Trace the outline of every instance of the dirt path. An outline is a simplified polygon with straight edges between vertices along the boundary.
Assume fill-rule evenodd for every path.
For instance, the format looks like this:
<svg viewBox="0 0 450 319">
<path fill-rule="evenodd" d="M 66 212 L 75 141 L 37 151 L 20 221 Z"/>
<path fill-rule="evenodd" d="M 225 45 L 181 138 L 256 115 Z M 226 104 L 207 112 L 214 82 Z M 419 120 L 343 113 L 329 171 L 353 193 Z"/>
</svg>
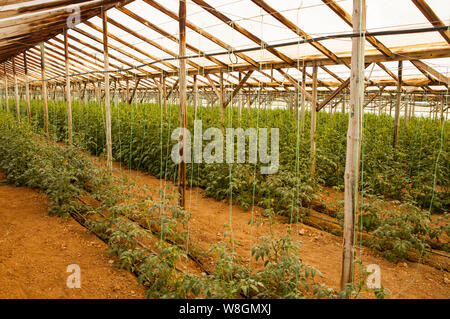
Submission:
<svg viewBox="0 0 450 319">
<path fill-rule="evenodd" d="M 235 250 L 244 260 L 249 259 L 251 246 L 255 244 L 259 236 L 266 236 L 270 233 L 268 224 L 250 226 L 251 211 L 246 211 L 234 204 L 231 213 L 228 200 L 220 202 L 203 196 L 203 190 L 195 188 L 187 191 L 187 206 L 192 215 L 190 223 L 190 234 L 192 242 L 197 246 L 205 250 L 213 244 L 223 241 L 224 225 L 229 222 L 231 217 L 234 238 L 236 242 Z M 358 247 L 357 255 L 365 265 L 376 264 L 380 266 L 382 285 L 390 290 L 389 298 L 450 298 L 450 273 L 427 265 L 420 265 L 410 262 L 392 263 L 374 253 L 369 249 L 364 247 Z M 293 234 L 293 238 L 302 242 L 300 254 L 304 262 L 320 270 L 324 277 L 319 280 L 329 286 L 338 289 L 340 280 L 342 243 L 340 238 L 331 234 L 300 223 L 290 225 L 284 223 L 280 220 L 273 225 L 274 235 L 281 236 L 290 228 Z M 156 190 L 160 188 L 161 180 L 142 172 L 127 169 L 115 162 L 115 167 L 134 179 L 138 185 L 146 184 Z M 263 220 L 261 213 L 262 209 L 257 208 L 254 215 Z M 170 192 L 171 183 L 167 181 L 167 191 Z M 154 193 L 158 197 L 158 191 Z"/>
<path fill-rule="evenodd" d="M 139 286 L 136 278 L 129 272 L 112 267 L 106 251 L 106 245 L 91 233 L 71 218 L 64 219 L 47 215 L 48 204 L 45 195 L 25 187 L 15 187 L 3 184 L 0 188 L 0 298 L 136 298 L 145 298 L 144 290 Z M 66 282 L 71 273 L 66 272 L 69 264 L 76 264 L 80 266 L 81 272 L 81 288 L 68 289 Z"/>
</svg>

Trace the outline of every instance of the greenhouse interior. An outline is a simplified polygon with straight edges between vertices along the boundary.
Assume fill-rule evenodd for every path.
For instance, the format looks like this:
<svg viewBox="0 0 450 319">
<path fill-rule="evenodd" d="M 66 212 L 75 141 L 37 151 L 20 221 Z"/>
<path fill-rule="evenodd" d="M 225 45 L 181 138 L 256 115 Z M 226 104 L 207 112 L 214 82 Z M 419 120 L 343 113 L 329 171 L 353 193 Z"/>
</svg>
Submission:
<svg viewBox="0 0 450 319">
<path fill-rule="evenodd" d="M 450 145 L 449 141 L 450 1 L 443 0 L 161 0 L 0 0 L 0 267 L 0 299 L 152 299 L 217 299 L 450 299 Z"/>
</svg>

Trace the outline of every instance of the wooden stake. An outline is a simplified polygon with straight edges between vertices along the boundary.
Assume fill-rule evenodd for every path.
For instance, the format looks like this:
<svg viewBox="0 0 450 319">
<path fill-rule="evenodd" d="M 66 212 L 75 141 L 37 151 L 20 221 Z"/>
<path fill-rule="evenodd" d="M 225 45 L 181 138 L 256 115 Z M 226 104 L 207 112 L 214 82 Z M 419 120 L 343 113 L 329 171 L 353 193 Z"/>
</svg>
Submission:
<svg viewBox="0 0 450 319">
<path fill-rule="evenodd" d="M 125 104 L 126 102 L 127 107 L 129 107 L 129 80 L 127 77 L 126 82 L 126 94 L 125 96 L 126 100 Z"/>
<path fill-rule="evenodd" d="M 45 59 L 45 51 L 44 42 L 40 42 L 41 60 L 41 69 L 42 91 L 42 95 L 44 111 L 44 128 L 45 134 L 48 138 L 49 136 L 49 132 L 48 115 L 47 94 L 47 83 L 45 79 L 46 66 Z"/>
<path fill-rule="evenodd" d="M 363 107 L 364 99 L 364 46 L 365 38 L 361 37 L 354 37 L 352 41 L 351 73 L 350 88 L 350 103 L 349 122 L 347 136 L 346 165 L 344 177 L 345 192 L 344 199 L 344 223 L 343 246 L 341 285 L 342 290 L 353 281 L 353 264 L 354 252 L 353 248 L 354 240 L 354 232 L 355 218 L 357 209 L 358 191 L 359 169 L 361 143 Z M 353 33 L 359 33 L 364 32 L 366 25 L 366 9 L 365 0 L 353 0 Z"/>
<path fill-rule="evenodd" d="M 219 104 L 221 115 L 222 125 L 222 129 L 224 128 L 225 124 L 225 114 L 223 105 L 224 103 L 224 94 L 223 75 L 223 71 L 220 71 L 220 79 L 219 100 Z"/>
<path fill-rule="evenodd" d="M 399 125 L 400 111 L 401 97 L 402 91 L 401 93 L 402 87 L 402 68 L 403 62 L 399 60 L 398 65 L 398 82 L 397 89 L 398 93 L 397 94 L 397 98 L 395 108 L 394 132 L 393 135 L 393 147 L 395 148 L 397 147 L 398 139 L 398 131 Z"/>
<path fill-rule="evenodd" d="M 6 111 L 9 112 L 9 106 L 8 85 L 8 79 L 6 71 L 6 62 L 4 62 L 3 66 L 5 77 L 5 95 Z"/>
<path fill-rule="evenodd" d="M 31 118 L 30 99 L 29 88 L 28 75 L 27 58 L 26 51 L 24 51 L 23 56 L 24 60 L 24 64 L 25 82 L 25 94 L 27 111 L 28 123 L 31 123 Z"/>
<path fill-rule="evenodd" d="M 68 144 L 72 144 L 73 140 L 72 133 L 72 119 L 71 98 L 70 84 L 69 69 L 69 61 L 68 44 L 67 29 L 65 29 L 64 32 L 64 43 L 65 61 L 65 65 L 66 87 L 66 96 L 67 110 L 68 132 Z"/>
<path fill-rule="evenodd" d="M 194 113 L 194 118 L 195 120 L 197 116 L 198 98 L 198 88 L 197 75 L 193 75 L 193 90 L 194 95 L 193 99 Z"/>
<path fill-rule="evenodd" d="M 311 165 L 310 169 L 311 171 L 311 176 L 314 176 L 315 172 L 316 158 L 316 145 L 315 141 L 316 121 L 317 111 L 316 107 L 317 103 L 317 74 L 318 68 L 316 64 L 314 64 L 313 69 L 313 76 L 312 80 L 313 80 L 312 88 L 313 92 L 312 93 L 311 116 L 311 120 L 310 143 L 310 147 Z"/>
<path fill-rule="evenodd" d="M 178 175 L 180 199 L 179 201 L 179 205 L 184 208 L 186 207 L 185 203 L 186 185 L 186 170 L 185 147 L 186 143 L 185 138 L 184 131 L 187 127 L 187 101 L 186 64 L 186 60 L 184 59 L 179 60 L 180 66 L 179 82 L 180 94 L 180 126 L 183 131 L 180 136 L 180 141 L 179 139 L 181 161 L 179 165 Z M 182 57 L 186 55 L 186 0 L 180 0 L 179 3 L 179 56 Z"/>
<path fill-rule="evenodd" d="M 16 116 L 18 121 L 20 121 L 20 109 L 19 98 L 18 87 L 16 70 L 15 61 L 15 57 L 13 57 L 12 60 L 13 71 L 15 95 L 15 96 Z"/>
<path fill-rule="evenodd" d="M 301 103 L 301 116 L 300 114 L 301 120 L 301 129 L 302 133 L 304 131 L 305 121 L 305 107 L 306 97 L 304 93 L 303 93 L 306 89 L 306 83 L 305 85 L 306 79 L 306 67 L 305 65 L 302 69 L 302 86 Z"/>
<path fill-rule="evenodd" d="M 104 60 L 104 65 L 105 77 L 104 81 L 105 91 L 105 104 L 106 138 L 107 164 L 107 168 L 112 171 L 112 149 L 111 126 L 110 98 L 109 72 L 108 74 L 109 68 L 108 41 L 107 20 L 107 14 L 106 10 L 102 7 L 102 20 L 103 38 Z M 128 85 L 128 79 L 127 82 Z"/>
<path fill-rule="evenodd" d="M 162 72 L 161 77 L 162 95 L 162 101 L 164 109 L 164 115 L 167 116 L 167 104 L 166 87 L 166 79 L 164 75 L 164 72 Z"/>
</svg>

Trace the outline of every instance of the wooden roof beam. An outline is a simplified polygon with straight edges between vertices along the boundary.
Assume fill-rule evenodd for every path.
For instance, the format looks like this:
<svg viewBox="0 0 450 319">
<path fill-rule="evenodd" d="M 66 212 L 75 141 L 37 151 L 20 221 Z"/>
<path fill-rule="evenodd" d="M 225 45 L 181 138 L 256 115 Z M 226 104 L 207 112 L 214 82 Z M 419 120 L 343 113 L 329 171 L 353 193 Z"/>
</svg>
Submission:
<svg viewBox="0 0 450 319">
<path fill-rule="evenodd" d="M 160 50 L 168 54 L 173 57 L 177 57 L 178 55 L 177 53 L 170 50 L 162 46 L 158 43 L 134 31 L 111 18 L 107 21 L 110 23 L 128 33 L 139 39 Z M 191 61 L 187 61 L 187 63 L 197 69 L 201 69 L 201 66 Z"/>
<path fill-rule="evenodd" d="M 322 0 L 327 6 L 346 22 L 349 26 L 353 28 L 353 25 L 352 16 L 348 13 L 338 4 L 333 0 Z M 369 43 L 386 56 L 390 56 L 393 54 L 392 51 L 374 37 L 373 36 L 369 36 L 365 38 Z"/>
<path fill-rule="evenodd" d="M 248 71 L 239 83 L 238 85 L 233 91 L 231 95 L 223 104 L 223 108 L 226 108 L 231 101 L 234 97 L 239 91 L 245 83 L 249 78 L 253 72 L 251 69 L 250 71 Z"/>
<path fill-rule="evenodd" d="M 203 0 L 191 0 L 195 3 L 208 12 L 214 16 L 251 40 L 264 48 L 268 44 L 264 41 L 238 24 L 210 5 Z M 284 54 L 280 52 L 274 48 L 268 48 L 267 50 L 275 56 L 285 62 L 290 63 L 295 62 L 290 58 Z"/>
<path fill-rule="evenodd" d="M 143 18 L 131 11 L 123 7 L 117 9 L 128 16 L 144 25 L 167 38 L 175 42 L 175 43 L 179 43 L 179 39 L 162 29 L 157 26 L 146 19 Z M 187 43 L 186 44 L 186 48 L 190 50 L 195 53 L 202 55 L 206 53 Z M 228 65 L 214 57 L 206 57 L 206 59 L 210 60 L 218 65 L 227 67 Z"/>
<path fill-rule="evenodd" d="M 205 30 L 197 26 L 190 21 L 186 20 L 186 26 L 199 34 L 209 40 L 215 43 L 221 47 L 231 52 L 235 50 L 234 48 L 211 34 Z M 150 0 L 143 0 L 148 4 L 167 15 L 173 19 L 177 21 L 179 20 L 179 16 L 174 12 L 166 8 L 156 1 Z M 248 63 L 256 67 L 260 64 L 243 53 L 237 53 L 236 55 Z M 259 70 L 258 72 L 267 77 L 271 77 L 263 71 Z"/>
<path fill-rule="evenodd" d="M 447 86 L 450 84 L 449 79 L 449 78 L 444 75 L 431 67 L 423 62 L 419 60 L 410 60 L 411 63 L 424 73 L 428 73 L 429 74 L 440 82 Z"/>
<path fill-rule="evenodd" d="M 442 21 L 435 13 L 429 5 L 423 0 L 411 0 L 434 27 L 445 27 L 445 25 Z M 450 44 L 450 31 L 448 30 L 442 30 L 444 31 L 439 31 L 439 32 L 444 39 Z"/>
</svg>

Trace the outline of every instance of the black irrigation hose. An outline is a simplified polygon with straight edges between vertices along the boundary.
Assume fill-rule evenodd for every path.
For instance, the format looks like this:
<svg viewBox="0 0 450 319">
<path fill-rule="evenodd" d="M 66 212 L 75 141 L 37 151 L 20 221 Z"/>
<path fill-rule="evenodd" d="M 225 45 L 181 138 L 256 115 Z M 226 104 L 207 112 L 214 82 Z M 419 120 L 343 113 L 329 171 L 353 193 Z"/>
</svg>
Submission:
<svg viewBox="0 0 450 319">
<path fill-rule="evenodd" d="M 139 68 L 152 65 L 158 63 L 170 61 L 189 59 L 210 57 L 222 55 L 250 52 L 251 51 L 257 51 L 263 49 L 270 49 L 289 46 L 316 42 L 334 39 L 350 38 L 369 37 L 392 35 L 423 33 L 443 31 L 450 30 L 450 26 L 443 26 L 439 27 L 430 27 L 426 28 L 404 29 L 372 32 L 354 33 L 347 33 L 307 38 L 292 41 L 269 45 L 263 43 L 259 46 L 241 49 L 215 52 L 216 53 L 199 54 L 177 57 L 164 58 L 150 62 L 131 67 L 105 71 L 100 70 L 69 74 L 69 76 L 87 75 L 97 73 L 115 73 L 123 71 L 137 70 Z M 66 75 L 60 75 L 44 79 L 47 81 L 59 78 L 65 78 Z M 30 82 L 36 81 L 40 82 L 43 80 L 31 80 Z"/>
</svg>

